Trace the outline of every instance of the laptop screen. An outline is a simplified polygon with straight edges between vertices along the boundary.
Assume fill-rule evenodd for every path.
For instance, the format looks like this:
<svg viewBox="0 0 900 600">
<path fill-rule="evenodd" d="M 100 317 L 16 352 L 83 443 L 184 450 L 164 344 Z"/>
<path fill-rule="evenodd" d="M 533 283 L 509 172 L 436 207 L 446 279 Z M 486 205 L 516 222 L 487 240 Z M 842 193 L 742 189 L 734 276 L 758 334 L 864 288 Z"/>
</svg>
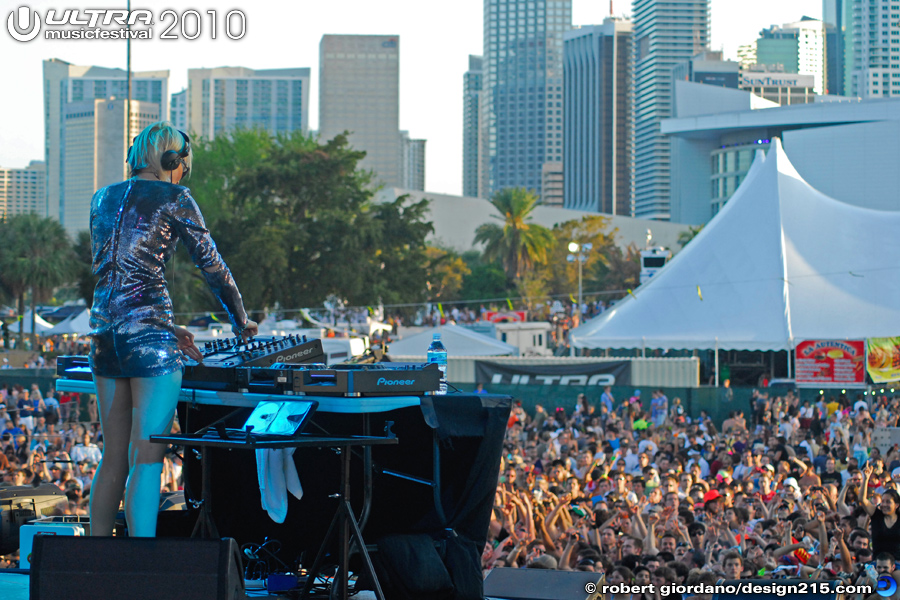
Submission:
<svg viewBox="0 0 900 600">
<path fill-rule="evenodd" d="M 243 427 L 245 431 L 249 426 L 253 426 L 252 433 L 257 434 L 292 435 L 301 433 L 303 429 L 315 411 L 317 403 L 309 401 L 292 401 L 279 402 L 267 401 L 261 402 L 256 406 Z"/>
</svg>

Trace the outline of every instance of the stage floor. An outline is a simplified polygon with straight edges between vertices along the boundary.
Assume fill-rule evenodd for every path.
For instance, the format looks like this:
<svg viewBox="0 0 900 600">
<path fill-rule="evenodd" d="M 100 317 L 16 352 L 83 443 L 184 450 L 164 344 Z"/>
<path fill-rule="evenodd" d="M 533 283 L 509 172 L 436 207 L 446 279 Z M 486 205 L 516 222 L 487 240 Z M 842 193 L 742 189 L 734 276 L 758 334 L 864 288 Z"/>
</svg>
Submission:
<svg viewBox="0 0 900 600">
<path fill-rule="evenodd" d="M 0 569 L 0 597 L 4 600 L 29 600 L 29 575 L 18 573 L 8 573 Z M 245 597 L 254 600 L 260 599 L 265 600 L 279 600 L 287 597 L 267 595 L 265 592 L 252 592 Z M 375 600 L 375 596 L 373 592 L 366 591 L 354 596 L 354 600 Z"/>
</svg>

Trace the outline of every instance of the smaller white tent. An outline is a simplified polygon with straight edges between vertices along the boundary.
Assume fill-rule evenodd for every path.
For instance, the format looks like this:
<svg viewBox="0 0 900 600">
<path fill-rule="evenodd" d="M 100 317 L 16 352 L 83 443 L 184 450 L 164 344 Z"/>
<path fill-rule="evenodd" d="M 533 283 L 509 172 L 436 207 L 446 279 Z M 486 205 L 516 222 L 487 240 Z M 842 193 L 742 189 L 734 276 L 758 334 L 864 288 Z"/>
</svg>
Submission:
<svg viewBox="0 0 900 600">
<path fill-rule="evenodd" d="M 24 325 L 24 331 L 27 335 L 32 333 L 32 311 L 27 311 L 21 320 L 13 324 L 9 328 L 12 333 L 19 333 Z M 46 335 L 49 330 L 53 328 L 53 325 L 37 315 L 35 319 L 35 328 L 39 335 Z"/>
<path fill-rule="evenodd" d="M 389 344 L 388 351 L 390 356 L 425 356 L 427 350 L 433 339 L 433 334 L 440 333 L 442 343 L 451 357 L 458 356 L 519 356 L 519 351 L 517 347 L 461 326 L 450 324 L 429 329 Z"/>
<path fill-rule="evenodd" d="M 85 335 L 91 332 L 90 319 L 90 309 L 85 309 L 78 313 L 71 315 L 56 325 L 51 329 L 44 334 L 46 335 Z"/>
</svg>

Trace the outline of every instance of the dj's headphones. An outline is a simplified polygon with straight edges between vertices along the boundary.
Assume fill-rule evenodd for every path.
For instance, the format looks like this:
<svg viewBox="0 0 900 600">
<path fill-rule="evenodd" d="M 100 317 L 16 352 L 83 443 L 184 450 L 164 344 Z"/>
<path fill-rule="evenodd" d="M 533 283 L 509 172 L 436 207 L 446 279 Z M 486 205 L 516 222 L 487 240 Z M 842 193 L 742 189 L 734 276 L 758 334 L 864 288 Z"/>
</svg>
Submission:
<svg viewBox="0 0 900 600">
<path fill-rule="evenodd" d="M 160 157 L 160 165 L 163 170 L 168 171 L 174 171 L 184 158 L 188 157 L 191 151 L 190 138 L 185 132 L 178 130 L 182 137 L 184 143 L 181 151 L 168 150 Z M 131 155 L 134 141 L 138 139 L 135 137 L 126 155 L 126 163 Z"/>
<path fill-rule="evenodd" d="M 184 142 L 182 149 L 180 151 L 168 150 L 160 157 L 160 165 L 163 170 L 168 171 L 172 171 L 176 170 L 183 159 L 189 156 L 191 149 L 189 136 L 184 132 L 179 130 Z"/>
</svg>

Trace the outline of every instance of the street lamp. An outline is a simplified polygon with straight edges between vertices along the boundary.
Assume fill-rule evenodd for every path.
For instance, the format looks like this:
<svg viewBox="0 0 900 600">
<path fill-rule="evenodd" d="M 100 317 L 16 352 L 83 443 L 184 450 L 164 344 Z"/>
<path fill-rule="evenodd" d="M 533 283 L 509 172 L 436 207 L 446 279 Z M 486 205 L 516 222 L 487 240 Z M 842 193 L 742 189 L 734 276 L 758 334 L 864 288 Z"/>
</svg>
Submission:
<svg viewBox="0 0 900 600">
<path fill-rule="evenodd" d="M 572 240 L 568 245 L 568 249 L 570 253 L 567 257 L 568 262 L 578 262 L 578 303 L 577 307 L 579 323 L 581 325 L 581 316 L 583 313 L 582 307 L 583 297 L 582 274 L 583 264 L 587 259 L 587 254 L 592 248 L 592 244 L 588 243 L 580 244 Z M 575 356 L 575 351 L 574 346 L 570 344 L 570 356 Z"/>
</svg>

